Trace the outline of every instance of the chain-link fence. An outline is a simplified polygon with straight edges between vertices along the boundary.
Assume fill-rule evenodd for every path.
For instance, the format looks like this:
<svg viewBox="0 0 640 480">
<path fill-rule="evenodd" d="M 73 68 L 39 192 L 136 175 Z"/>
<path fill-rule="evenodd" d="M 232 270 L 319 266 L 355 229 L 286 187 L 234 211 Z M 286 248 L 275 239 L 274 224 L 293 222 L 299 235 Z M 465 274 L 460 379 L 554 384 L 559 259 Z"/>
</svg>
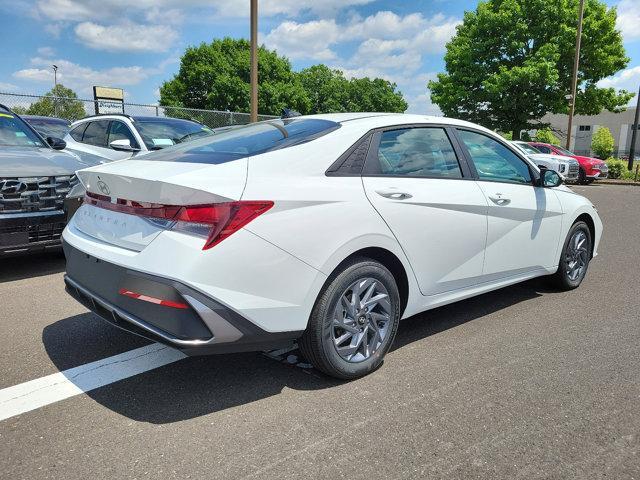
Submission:
<svg viewBox="0 0 640 480">
<path fill-rule="evenodd" d="M 0 92 L 0 103 L 19 114 L 30 114 L 64 118 L 73 121 L 89 115 L 95 114 L 96 108 L 96 101 L 87 99 L 81 99 Z M 123 103 L 123 113 L 133 116 L 152 116 L 182 118 L 196 121 L 213 128 L 225 126 L 247 124 L 250 120 L 250 113 L 187 108 L 133 103 Z M 258 115 L 260 121 L 277 117 L 265 115 Z M 115 104 L 111 102 L 107 102 L 112 109 Z"/>
</svg>

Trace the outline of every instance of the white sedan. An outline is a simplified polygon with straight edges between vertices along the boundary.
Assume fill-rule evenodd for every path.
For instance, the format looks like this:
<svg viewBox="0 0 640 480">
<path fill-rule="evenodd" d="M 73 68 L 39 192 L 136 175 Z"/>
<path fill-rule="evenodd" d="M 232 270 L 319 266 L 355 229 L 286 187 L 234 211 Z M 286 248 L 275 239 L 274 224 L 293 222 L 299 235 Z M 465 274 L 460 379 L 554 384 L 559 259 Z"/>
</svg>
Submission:
<svg viewBox="0 0 640 480">
<path fill-rule="evenodd" d="M 87 190 L 85 202 L 64 231 L 67 291 L 108 321 L 124 329 L 193 354 L 270 349 L 298 343 L 307 360 L 327 374 L 346 379 L 362 376 L 378 368 L 391 346 L 401 318 L 539 276 L 548 276 L 561 290 L 579 287 L 597 250 L 603 226 L 592 203 L 563 186 L 556 171 L 540 170 L 519 151 L 496 134 L 477 125 L 452 119 L 412 115 L 356 113 L 319 115 L 255 123 L 142 157 L 89 168 L 77 173 Z"/>
</svg>

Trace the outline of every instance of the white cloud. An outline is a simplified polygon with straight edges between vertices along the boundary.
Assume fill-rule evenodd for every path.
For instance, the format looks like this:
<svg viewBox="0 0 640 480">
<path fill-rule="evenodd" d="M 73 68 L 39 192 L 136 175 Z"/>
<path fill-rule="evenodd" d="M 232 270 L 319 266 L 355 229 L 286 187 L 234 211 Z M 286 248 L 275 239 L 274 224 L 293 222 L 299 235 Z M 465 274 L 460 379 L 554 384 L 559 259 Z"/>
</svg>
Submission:
<svg viewBox="0 0 640 480">
<path fill-rule="evenodd" d="M 84 22 L 76 25 L 75 32 L 78 39 L 83 45 L 97 50 L 138 52 L 147 51 L 161 52 L 167 50 L 178 37 L 178 33 L 169 26 L 161 25 L 142 25 L 131 23 L 127 23 L 119 25 L 105 26 L 90 22 Z"/>
<path fill-rule="evenodd" d="M 640 38 L 640 7 L 637 0 L 621 0 L 617 5 L 617 28 L 622 32 L 623 38 L 626 42 Z"/>
<path fill-rule="evenodd" d="M 607 88 L 612 87 L 616 89 L 623 89 L 637 94 L 638 88 L 640 84 L 640 65 L 626 69 L 614 76 L 606 78 L 598 82 L 598 86 Z M 635 104 L 636 99 L 632 98 L 629 103 L 631 105 Z"/>
<path fill-rule="evenodd" d="M 0 91 L 12 93 L 20 91 L 20 87 L 16 85 L 9 83 L 4 82 L 0 82 Z"/>
<path fill-rule="evenodd" d="M 258 7 L 259 15 L 263 17 L 269 17 L 278 15 L 282 15 L 288 17 L 295 17 L 303 13 L 310 13 L 318 16 L 321 18 L 329 18 L 335 15 L 338 11 L 357 6 L 364 5 L 370 3 L 375 0 L 261 0 Z M 237 0 L 215 0 L 209 3 L 214 5 L 218 14 L 227 17 L 244 17 L 249 16 L 250 9 L 248 0 L 241 3 Z M 241 6 L 239 9 L 239 2 Z"/>
<path fill-rule="evenodd" d="M 74 63 L 64 59 L 58 59 L 54 60 L 37 57 L 31 60 L 32 67 L 14 72 L 13 76 L 19 80 L 37 83 L 53 84 L 53 72 L 50 64 L 55 63 L 58 67 L 58 81 L 77 92 L 82 96 L 90 96 L 92 85 L 103 85 L 119 87 L 124 86 L 136 85 L 147 79 L 151 75 L 158 72 L 149 70 L 139 66 L 119 67 L 97 70 Z"/>
<path fill-rule="evenodd" d="M 44 28 L 46 32 L 56 39 L 59 38 L 62 31 L 66 26 L 67 25 L 63 22 L 50 22 L 52 23 L 47 23 Z"/>
<path fill-rule="evenodd" d="M 52 47 L 46 46 L 45 47 L 41 47 L 37 49 L 38 54 L 41 56 L 46 57 L 50 57 L 54 56 L 55 52 L 55 51 Z"/>
<path fill-rule="evenodd" d="M 298 23 L 291 21 L 285 21 L 263 38 L 267 47 L 273 49 L 293 59 L 310 59 L 324 61 L 335 58 L 336 54 L 328 47 L 339 39 L 340 35 L 339 29 L 334 20 L 320 20 L 304 23 Z"/>
</svg>

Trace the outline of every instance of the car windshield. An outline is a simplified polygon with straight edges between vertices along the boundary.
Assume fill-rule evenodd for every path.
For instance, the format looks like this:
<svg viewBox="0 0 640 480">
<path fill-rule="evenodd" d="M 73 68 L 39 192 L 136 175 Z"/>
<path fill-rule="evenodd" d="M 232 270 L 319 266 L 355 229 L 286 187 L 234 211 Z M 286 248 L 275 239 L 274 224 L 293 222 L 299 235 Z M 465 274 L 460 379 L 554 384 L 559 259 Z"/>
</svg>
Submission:
<svg viewBox="0 0 640 480">
<path fill-rule="evenodd" d="M 524 142 L 516 142 L 516 145 L 527 154 L 540 154 L 541 152 L 537 149 L 530 145 Z"/>
<path fill-rule="evenodd" d="M 569 156 L 573 156 L 576 155 L 572 152 L 559 146 L 554 145 L 554 148 L 564 155 Z"/>
<path fill-rule="evenodd" d="M 219 164 L 307 142 L 326 134 L 338 128 L 339 124 L 331 121 L 313 118 L 291 118 L 265 121 L 218 132 L 214 132 L 213 136 L 197 140 L 188 144 L 175 147 L 161 153 L 153 155 L 155 160 L 168 161 Z"/>
<path fill-rule="evenodd" d="M 27 118 L 26 121 L 39 133 L 44 137 L 49 137 L 62 138 L 69 132 L 69 124 L 61 120 L 35 119 Z"/>
<path fill-rule="evenodd" d="M 8 112 L 4 112 L 0 111 L 0 146 L 19 146 L 42 147 L 46 147 L 42 140 L 18 117 Z"/>
<path fill-rule="evenodd" d="M 186 142 L 209 135 L 213 133 L 211 129 L 198 123 L 185 120 L 166 118 L 167 119 L 141 120 L 135 120 L 134 124 L 141 136 L 144 142 L 149 150 L 157 150 L 180 143 Z"/>
</svg>

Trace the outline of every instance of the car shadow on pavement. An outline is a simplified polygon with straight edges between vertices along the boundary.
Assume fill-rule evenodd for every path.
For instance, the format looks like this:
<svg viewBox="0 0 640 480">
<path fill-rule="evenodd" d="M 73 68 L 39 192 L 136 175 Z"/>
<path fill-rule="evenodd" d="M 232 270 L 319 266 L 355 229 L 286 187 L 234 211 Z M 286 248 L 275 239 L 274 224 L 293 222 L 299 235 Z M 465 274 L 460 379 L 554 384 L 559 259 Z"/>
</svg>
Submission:
<svg viewBox="0 0 640 480">
<path fill-rule="evenodd" d="M 0 259 L 0 283 L 8 282 L 63 272 L 65 269 L 66 264 L 64 256 L 61 250 L 38 254 L 26 255 L 4 258 Z"/>
<path fill-rule="evenodd" d="M 242 353 L 188 358 L 88 392 L 88 396 L 105 407 L 132 420 L 157 424 L 179 422 L 268 398 L 280 394 L 285 387 L 296 390 L 316 390 L 329 388 L 344 383 L 328 377 L 313 369 L 298 367 L 274 360 L 261 353 Z M 149 342 L 117 329 L 88 313 L 61 320 L 46 327 L 42 337 L 46 350 L 54 364 L 62 370 L 141 346 Z M 401 323 L 394 347 L 395 351 L 408 344 L 428 337 L 508 307 L 540 296 L 545 289 L 539 281 L 530 281 L 414 316 Z"/>
</svg>

